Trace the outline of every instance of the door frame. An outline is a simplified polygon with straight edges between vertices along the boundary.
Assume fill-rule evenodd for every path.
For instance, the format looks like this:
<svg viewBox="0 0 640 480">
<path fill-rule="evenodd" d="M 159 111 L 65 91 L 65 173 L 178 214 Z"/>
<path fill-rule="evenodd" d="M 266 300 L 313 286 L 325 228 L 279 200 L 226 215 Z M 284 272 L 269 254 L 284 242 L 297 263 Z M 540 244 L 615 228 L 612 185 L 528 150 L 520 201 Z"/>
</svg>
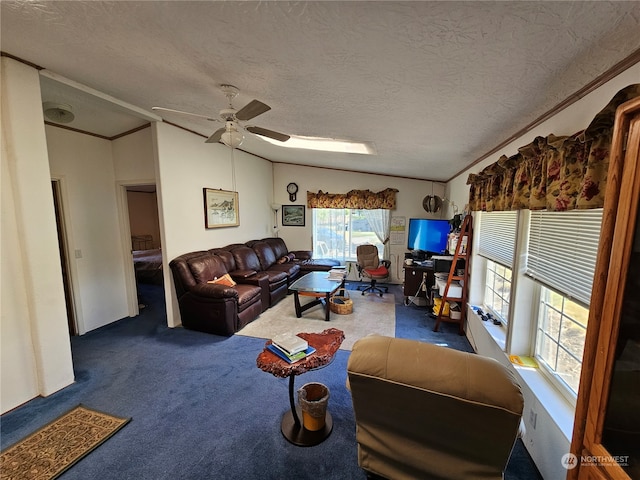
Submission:
<svg viewBox="0 0 640 480">
<path fill-rule="evenodd" d="M 71 214 L 66 206 L 70 204 L 68 198 L 67 181 L 64 175 L 51 175 L 51 182 L 57 184 L 57 189 L 52 189 L 53 199 L 59 209 L 60 223 L 56 226 L 59 232 L 59 236 L 63 244 L 59 246 L 65 255 L 60 260 L 64 262 L 67 274 L 63 281 L 70 297 L 67 304 L 67 308 L 71 307 L 73 311 L 67 312 L 67 316 L 70 316 L 74 324 L 75 334 L 80 335 L 86 333 L 86 329 L 82 312 L 80 296 L 76 293 L 81 291 L 78 281 L 78 277 L 77 262 L 71 260 L 79 258 L 76 254 L 81 255 L 80 251 L 75 249 L 73 241 L 73 237 L 70 233 L 72 230 L 72 224 Z"/>
<path fill-rule="evenodd" d="M 129 316 L 132 317 L 139 315 L 139 307 L 136 278 L 132 252 L 130 219 L 127 193 L 128 187 L 157 185 L 155 179 L 121 181 L 117 182 L 117 205 L 121 236 L 121 243 L 123 254 L 123 263 L 125 275 L 125 283 L 128 311 Z"/>
</svg>

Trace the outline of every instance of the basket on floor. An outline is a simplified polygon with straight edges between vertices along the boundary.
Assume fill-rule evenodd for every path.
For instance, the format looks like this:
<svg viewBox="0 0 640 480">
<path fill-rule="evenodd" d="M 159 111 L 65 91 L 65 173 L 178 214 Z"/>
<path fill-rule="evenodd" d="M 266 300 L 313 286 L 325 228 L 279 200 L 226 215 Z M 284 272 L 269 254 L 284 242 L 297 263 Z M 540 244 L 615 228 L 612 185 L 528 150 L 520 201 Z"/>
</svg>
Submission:
<svg viewBox="0 0 640 480">
<path fill-rule="evenodd" d="M 338 314 L 347 315 L 353 313 L 353 301 L 349 297 L 348 291 L 345 290 L 343 296 L 335 295 L 330 297 L 329 302 L 329 307 L 331 312 Z"/>
</svg>

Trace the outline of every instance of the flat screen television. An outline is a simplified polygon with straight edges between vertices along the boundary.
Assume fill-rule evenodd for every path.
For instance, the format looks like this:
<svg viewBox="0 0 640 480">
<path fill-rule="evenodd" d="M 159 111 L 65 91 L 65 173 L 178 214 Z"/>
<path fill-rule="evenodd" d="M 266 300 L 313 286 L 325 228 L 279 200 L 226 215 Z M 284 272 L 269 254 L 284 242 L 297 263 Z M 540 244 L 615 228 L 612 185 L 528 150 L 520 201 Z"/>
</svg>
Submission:
<svg viewBox="0 0 640 480">
<path fill-rule="evenodd" d="M 445 253 L 447 246 L 447 241 L 450 228 L 448 220 L 425 219 L 412 218 L 409 220 L 408 237 L 408 249 L 416 251 L 423 251 L 438 255 Z"/>
</svg>

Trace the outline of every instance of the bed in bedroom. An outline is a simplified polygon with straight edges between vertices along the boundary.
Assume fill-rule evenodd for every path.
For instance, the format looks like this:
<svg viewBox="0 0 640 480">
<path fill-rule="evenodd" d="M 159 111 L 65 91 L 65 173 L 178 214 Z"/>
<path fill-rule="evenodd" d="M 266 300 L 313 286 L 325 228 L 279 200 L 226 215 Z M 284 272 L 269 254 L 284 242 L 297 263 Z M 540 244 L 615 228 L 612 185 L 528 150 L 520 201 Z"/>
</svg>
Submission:
<svg viewBox="0 0 640 480">
<path fill-rule="evenodd" d="M 132 236 L 132 252 L 135 274 L 137 282 L 155 284 L 163 284 L 162 261 L 162 250 L 159 248 L 145 248 L 153 246 L 153 240 L 150 235 Z"/>
</svg>

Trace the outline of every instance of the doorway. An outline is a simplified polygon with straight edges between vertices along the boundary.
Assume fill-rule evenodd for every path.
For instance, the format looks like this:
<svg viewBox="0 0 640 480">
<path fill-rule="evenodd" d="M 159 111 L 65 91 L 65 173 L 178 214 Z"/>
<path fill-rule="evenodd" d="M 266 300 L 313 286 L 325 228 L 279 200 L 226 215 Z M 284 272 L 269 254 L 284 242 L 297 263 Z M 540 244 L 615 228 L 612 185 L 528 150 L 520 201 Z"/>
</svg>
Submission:
<svg viewBox="0 0 640 480">
<path fill-rule="evenodd" d="M 69 252 L 68 245 L 66 228 L 64 220 L 63 207 L 60 180 L 51 180 L 53 197 L 59 249 L 64 291 L 69 333 L 72 336 L 78 336 L 78 330 L 75 312 L 75 304 L 73 298 L 73 290 L 70 271 L 70 266 L 68 252 Z"/>
<path fill-rule="evenodd" d="M 131 248 L 138 306 L 139 310 L 144 307 L 161 293 L 164 298 L 161 240 L 156 188 L 156 184 L 144 184 L 142 185 L 125 185 L 128 220 L 131 240 Z"/>
</svg>

